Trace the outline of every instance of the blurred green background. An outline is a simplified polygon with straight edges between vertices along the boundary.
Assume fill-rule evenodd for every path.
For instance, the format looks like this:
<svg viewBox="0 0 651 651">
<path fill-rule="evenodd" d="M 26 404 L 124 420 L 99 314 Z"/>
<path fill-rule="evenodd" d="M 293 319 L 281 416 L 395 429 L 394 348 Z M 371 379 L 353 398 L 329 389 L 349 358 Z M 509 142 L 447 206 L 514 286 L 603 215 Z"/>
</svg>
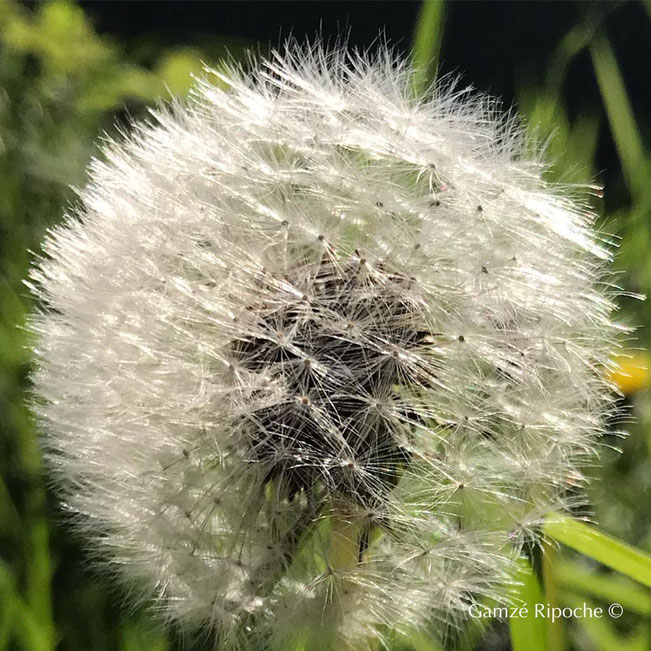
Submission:
<svg viewBox="0 0 651 651">
<path fill-rule="evenodd" d="M 149 2 L 58 2 L 24 3 L 2 0 L 0 4 L 0 650 L 155 650 L 208 647 L 206 641 L 178 631 L 164 631 L 146 613 L 130 610 L 128 596 L 85 562 L 82 542 L 71 537 L 48 490 L 39 452 L 37 431 L 25 405 L 30 366 L 29 343 L 22 327 L 33 302 L 22 282 L 47 227 L 56 223 L 75 197 L 72 188 L 84 183 L 84 171 L 103 134 L 113 134 L 157 100 L 185 94 L 202 61 L 215 66 L 228 54 L 239 59 L 248 46 L 264 51 L 287 36 L 348 34 L 351 45 L 370 46 L 380 30 L 405 53 L 412 49 L 422 69 L 415 81 L 422 87 L 438 72 L 463 73 L 464 80 L 515 105 L 540 140 L 549 140 L 549 153 L 559 164 L 549 177 L 605 185 L 605 199 L 594 201 L 604 227 L 621 239 L 617 264 L 625 290 L 643 294 L 651 292 L 651 167 L 649 101 L 651 46 L 651 3 L 647 2 L 318 2 Z M 501 621 L 451 634 L 447 646 L 454 649 L 651 650 L 651 592 L 649 588 L 592 560 L 561 545 L 551 550 L 544 565 L 544 601 L 561 605 L 621 603 L 625 614 L 620 618 L 571 620 L 556 624 L 537 622 L 520 630 Z M 622 390 L 630 436 L 623 441 L 610 434 L 601 467 L 591 469 L 594 518 L 604 532 L 651 552 L 651 397 L 646 362 L 651 333 L 651 304 L 624 298 L 621 311 L 626 322 L 640 326 L 616 379 Z M 395 649 L 437 650 L 433 642 L 421 638 L 397 641 Z"/>
</svg>

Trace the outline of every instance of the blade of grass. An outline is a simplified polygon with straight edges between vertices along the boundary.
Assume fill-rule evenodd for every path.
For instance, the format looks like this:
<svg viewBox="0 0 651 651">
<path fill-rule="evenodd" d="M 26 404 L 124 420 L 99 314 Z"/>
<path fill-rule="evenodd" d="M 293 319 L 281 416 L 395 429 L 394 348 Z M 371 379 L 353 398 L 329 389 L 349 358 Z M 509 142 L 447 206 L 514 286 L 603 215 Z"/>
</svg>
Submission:
<svg viewBox="0 0 651 651">
<path fill-rule="evenodd" d="M 422 94 L 435 77 L 435 72 L 432 68 L 437 62 L 439 56 L 442 41 L 444 20 L 444 0 L 423 0 L 415 30 L 412 47 L 414 68 L 413 85 L 414 91 L 418 94 Z"/>
<path fill-rule="evenodd" d="M 543 584 L 545 593 L 545 601 L 547 605 L 553 608 L 560 607 L 560 589 L 558 583 L 556 572 L 556 566 L 559 560 L 559 549 L 545 542 L 543 550 L 542 563 Z M 544 618 L 548 644 L 549 648 L 555 651 L 564 651 L 566 644 L 564 625 L 561 617 L 555 621 L 551 618 Z"/>
<path fill-rule="evenodd" d="M 518 578 L 521 583 L 518 592 L 515 596 L 516 600 L 527 606 L 528 617 L 509 617 L 509 624 L 511 643 L 513 651 L 547 651 L 545 619 L 535 616 L 535 605 L 545 602 L 540 585 L 528 561 L 521 559 L 521 569 Z"/>
<path fill-rule="evenodd" d="M 548 536 L 585 555 L 651 588 L 651 556 L 625 543 L 600 532 L 595 528 L 584 523 L 565 516 L 554 515 L 549 517 L 544 526 L 544 533 Z"/>
<path fill-rule="evenodd" d="M 629 189 L 636 194 L 644 194 L 648 181 L 648 166 L 641 137 L 614 52 L 608 40 L 603 36 L 598 36 L 592 43 L 590 49 L 593 65 L 604 103 L 611 130 Z"/>
<path fill-rule="evenodd" d="M 6 580 L 2 573 L 2 569 L 0 566 L 0 651 L 5 651 L 9 646 L 11 642 L 11 636 L 16 607 L 17 606 L 13 588 Z"/>
<path fill-rule="evenodd" d="M 19 648 L 25 651 L 51 651 L 54 647 L 50 630 L 43 626 L 30 607 L 21 597 L 18 593 L 12 575 L 0 564 L 0 593 L 3 597 L 1 607 L 5 609 L 5 603 L 9 614 L 8 622 L 2 622 L 3 629 L 6 633 L 10 649 Z M 16 646 L 11 646 L 14 641 Z"/>
<path fill-rule="evenodd" d="M 568 154 L 565 158 L 568 164 L 579 165 L 585 182 L 594 180 L 594 170 L 599 136 L 600 120 L 599 116 L 592 114 L 587 114 L 579 117 L 574 121 L 565 146 Z"/>
<path fill-rule="evenodd" d="M 649 647 L 649 636 L 646 624 L 644 623 L 637 627 L 632 634 L 627 637 L 621 634 L 612 624 L 607 614 L 602 617 L 588 617 L 580 619 L 580 625 L 589 637 L 591 643 L 590 647 L 598 651 L 611 651 L 615 648 L 619 651 L 647 651 Z M 567 595 L 567 601 L 572 608 L 581 608 L 585 605 L 594 610 L 595 604 L 582 597 L 574 595 Z"/>
<path fill-rule="evenodd" d="M 629 579 L 623 576 L 601 573 L 596 573 L 576 562 L 564 560 L 556 565 L 555 569 L 557 578 L 564 591 L 582 594 L 588 594 L 606 603 L 619 603 L 625 611 L 647 616 L 651 615 L 651 595 L 648 590 L 639 586 Z"/>
</svg>

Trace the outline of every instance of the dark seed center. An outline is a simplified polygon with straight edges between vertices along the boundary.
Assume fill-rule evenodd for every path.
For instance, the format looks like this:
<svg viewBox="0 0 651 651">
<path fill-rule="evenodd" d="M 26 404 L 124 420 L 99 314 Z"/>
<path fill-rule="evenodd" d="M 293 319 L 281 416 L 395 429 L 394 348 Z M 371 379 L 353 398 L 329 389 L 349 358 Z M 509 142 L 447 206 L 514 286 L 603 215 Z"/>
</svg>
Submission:
<svg viewBox="0 0 651 651">
<path fill-rule="evenodd" d="M 295 291 L 289 293 L 275 277 L 264 280 L 260 303 L 250 307 L 257 322 L 254 332 L 232 344 L 233 355 L 244 370 L 269 377 L 282 389 L 278 400 L 248 412 L 244 427 L 252 461 L 264 468 L 265 481 L 277 481 L 290 500 L 299 492 L 338 495 L 375 509 L 397 481 L 402 467 L 409 463 L 410 415 L 401 410 L 399 398 L 400 388 L 418 381 L 418 363 L 410 352 L 428 343 L 419 327 L 413 293 L 406 290 L 414 282 L 399 274 L 391 274 L 380 268 L 361 267 L 357 259 L 342 265 L 325 259 L 317 268 L 300 267 L 282 279 Z"/>
</svg>

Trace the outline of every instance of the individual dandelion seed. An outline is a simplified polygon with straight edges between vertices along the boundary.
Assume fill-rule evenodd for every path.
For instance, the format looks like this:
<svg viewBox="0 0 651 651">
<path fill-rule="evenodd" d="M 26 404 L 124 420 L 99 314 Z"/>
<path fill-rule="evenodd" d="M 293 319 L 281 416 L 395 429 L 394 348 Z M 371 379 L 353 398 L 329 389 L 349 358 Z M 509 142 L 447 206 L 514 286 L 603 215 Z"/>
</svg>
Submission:
<svg viewBox="0 0 651 651">
<path fill-rule="evenodd" d="M 594 216 L 579 189 L 554 187 L 543 181 L 544 161 L 512 118 L 500 115 L 493 101 L 442 85 L 423 98 L 413 96 L 409 66 L 382 47 L 374 57 L 292 44 L 246 73 L 236 66 L 198 81 L 187 102 L 156 110 L 151 123 L 138 123 L 124 142 L 107 144 L 80 196 L 82 206 L 50 233 L 30 281 L 44 308 L 31 319 L 36 336 L 35 408 L 42 420 L 49 457 L 65 503 L 96 552 L 172 620 L 214 632 L 217 647 L 258 648 L 375 649 L 379 639 L 420 629 L 434 632 L 461 620 L 475 599 L 505 600 L 522 548 L 535 541 L 546 513 L 571 509 L 613 400 L 603 376 L 616 345 L 607 243 L 593 228 Z"/>
</svg>

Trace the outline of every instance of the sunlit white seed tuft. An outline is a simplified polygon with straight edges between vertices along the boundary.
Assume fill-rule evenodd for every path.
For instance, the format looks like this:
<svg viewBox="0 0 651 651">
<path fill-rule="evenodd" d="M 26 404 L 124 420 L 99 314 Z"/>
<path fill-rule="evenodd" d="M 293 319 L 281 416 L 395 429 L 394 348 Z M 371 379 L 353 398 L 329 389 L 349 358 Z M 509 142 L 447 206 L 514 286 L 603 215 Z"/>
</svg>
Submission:
<svg viewBox="0 0 651 651">
<path fill-rule="evenodd" d="M 49 454 L 66 501 L 98 553 L 182 624 L 213 626 L 222 644 L 285 649 L 300 639 L 310 648 L 364 648 L 387 630 L 407 631 L 459 620 L 476 598 L 502 599 L 524 545 L 536 539 L 543 516 L 574 505 L 583 465 L 592 458 L 611 400 L 603 375 L 615 343 L 606 273 L 609 252 L 593 229 L 594 216 L 583 198 L 542 181 L 543 160 L 512 119 L 499 116 L 492 101 L 442 86 L 425 100 L 412 97 L 409 67 L 384 50 L 373 58 L 292 45 L 246 74 L 236 67 L 198 82 L 187 102 L 155 111 L 153 124 L 137 123 L 127 141 L 106 145 L 102 160 L 93 161 L 81 208 L 50 234 L 31 281 L 45 308 L 31 321 L 38 338 L 34 381 Z"/>
</svg>

